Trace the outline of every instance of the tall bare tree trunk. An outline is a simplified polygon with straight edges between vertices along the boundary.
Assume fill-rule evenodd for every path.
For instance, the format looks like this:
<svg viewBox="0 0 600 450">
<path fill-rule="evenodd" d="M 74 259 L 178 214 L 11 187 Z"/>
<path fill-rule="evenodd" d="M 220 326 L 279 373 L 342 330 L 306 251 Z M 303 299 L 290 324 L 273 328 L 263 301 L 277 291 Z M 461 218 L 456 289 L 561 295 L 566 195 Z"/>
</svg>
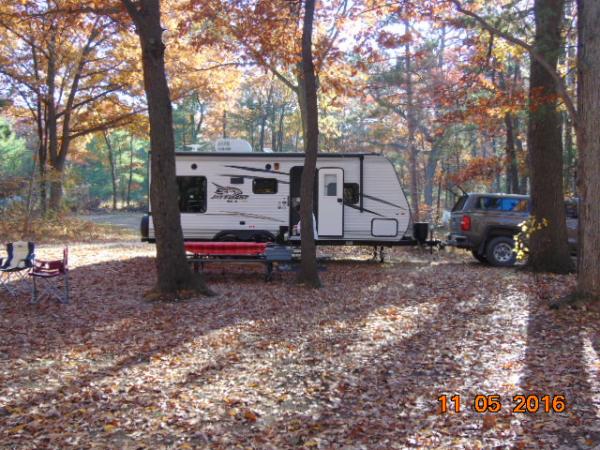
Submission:
<svg viewBox="0 0 600 450">
<path fill-rule="evenodd" d="M 568 248 L 563 186 L 563 155 L 559 113 L 557 109 L 557 92 L 555 84 L 545 68 L 532 57 L 530 75 L 530 104 L 528 138 L 529 162 L 530 169 L 532 214 L 538 221 L 547 220 L 548 226 L 533 233 L 529 244 L 530 252 L 529 264 L 533 271 L 563 273 L 572 272 L 573 266 Z M 564 9 L 564 0 L 535 0 L 534 8 L 536 21 L 535 49 L 552 68 L 556 69 L 562 43 L 561 32 L 561 25 Z"/>
<path fill-rule="evenodd" d="M 316 260 L 316 246 L 313 231 L 313 196 L 319 135 L 318 118 L 317 88 L 312 51 L 312 33 L 314 16 L 315 0 L 306 0 L 302 40 L 302 68 L 301 87 L 300 91 L 304 93 L 305 121 L 305 160 L 301 180 L 301 201 L 300 206 L 301 228 L 301 251 L 302 257 L 300 269 L 297 280 L 302 283 L 315 288 L 321 286 Z"/>
<path fill-rule="evenodd" d="M 130 158 L 129 163 L 129 169 L 127 186 L 126 205 L 129 209 L 131 198 L 131 190 L 133 175 L 134 152 L 133 137 L 134 136 L 130 136 L 129 145 Z"/>
<path fill-rule="evenodd" d="M 579 77 L 578 90 L 578 147 L 579 151 L 578 182 L 580 203 L 579 214 L 579 242 L 577 292 L 581 295 L 600 300 L 600 140 L 600 34 L 597 29 L 600 18 L 600 2 L 596 0 L 578 0 L 578 30 L 579 38 L 578 73 Z"/>
<path fill-rule="evenodd" d="M 267 115 L 264 111 L 261 117 L 260 126 L 259 142 L 258 149 L 259 153 L 264 151 L 265 129 L 266 129 Z"/>
<path fill-rule="evenodd" d="M 415 118 L 413 91 L 411 60 L 410 42 L 407 41 L 405 45 L 405 73 L 407 100 L 406 112 L 407 118 L 408 137 L 409 163 L 410 168 L 411 204 L 413 216 L 417 223 L 420 219 L 420 211 L 418 185 L 418 178 L 417 155 L 418 151 L 415 140 L 416 116 Z M 408 20 L 405 20 L 405 34 L 409 35 L 410 29 Z"/>
<path fill-rule="evenodd" d="M 433 221 L 433 190 L 438 163 L 442 148 L 441 140 L 435 139 L 431 144 L 431 148 L 425 169 L 425 178 L 423 191 L 424 193 L 424 200 L 429 212 L 429 221 Z"/>
<path fill-rule="evenodd" d="M 42 116 L 45 112 L 45 108 L 41 107 L 41 98 L 38 102 L 38 137 L 39 141 L 38 150 L 38 165 L 39 181 L 38 179 L 39 187 L 39 202 L 42 215 L 45 216 L 47 212 L 47 185 L 46 180 L 47 158 L 47 131 L 43 124 L 47 122 Z"/>
<path fill-rule="evenodd" d="M 576 155 L 576 151 L 574 143 L 573 130 L 573 125 L 567 113 L 563 112 L 562 116 L 563 122 L 565 145 L 564 166 L 564 184 L 567 191 L 574 193 L 577 191 L 576 186 L 576 172 L 575 167 Z"/>
<path fill-rule="evenodd" d="M 62 197 L 61 168 L 58 164 L 57 156 L 59 151 L 58 146 L 58 122 L 55 99 L 56 93 L 56 30 L 53 24 L 50 29 L 50 37 L 47 50 L 48 54 L 48 64 L 46 81 L 47 93 L 46 103 L 47 113 L 47 117 L 48 152 L 50 168 L 50 179 L 49 184 L 50 188 L 49 209 L 56 212 L 59 208 Z"/>
<path fill-rule="evenodd" d="M 277 134 L 277 149 L 278 153 L 283 151 L 284 129 L 284 121 L 286 110 L 286 108 L 284 104 L 281 109 L 281 111 L 279 119 L 279 124 Z"/>
<path fill-rule="evenodd" d="M 520 136 L 520 119 L 516 114 L 513 118 L 513 129 L 515 138 L 516 154 L 521 161 L 525 161 L 525 152 L 523 146 L 523 142 Z M 527 194 L 528 178 L 529 180 L 527 167 L 526 165 L 520 166 L 518 160 L 517 166 L 519 170 L 519 189 L 518 193 L 523 194 Z"/>
<path fill-rule="evenodd" d="M 519 182 L 518 175 L 517 158 L 515 144 L 515 136 L 513 115 L 510 113 L 506 113 L 504 119 L 506 130 L 506 173 L 507 189 L 508 193 L 519 193 Z"/>
<path fill-rule="evenodd" d="M 177 199 L 178 194 L 176 181 L 175 160 L 175 148 L 172 117 L 172 106 L 165 71 L 165 62 L 164 57 L 165 47 L 162 41 L 163 30 L 160 20 L 160 0 L 144 0 L 134 3 L 130 0 L 121 0 L 135 24 L 141 47 L 144 82 L 147 101 L 150 126 L 151 172 L 150 194 L 152 209 L 152 217 L 156 235 L 157 256 L 156 261 L 158 279 L 156 287 L 158 292 L 170 296 L 177 295 L 177 291 L 192 289 L 205 294 L 210 294 L 202 276 L 193 274 L 187 262 L 184 249 L 183 238 Z"/>
<path fill-rule="evenodd" d="M 112 209 L 115 210 L 117 209 L 117 181 L 115 164 L 113 148 L 106 131 L 103 131 L 103 135 L 106 145 L 109 165 L 111 177 L 112 187 Z"/>
</svg>

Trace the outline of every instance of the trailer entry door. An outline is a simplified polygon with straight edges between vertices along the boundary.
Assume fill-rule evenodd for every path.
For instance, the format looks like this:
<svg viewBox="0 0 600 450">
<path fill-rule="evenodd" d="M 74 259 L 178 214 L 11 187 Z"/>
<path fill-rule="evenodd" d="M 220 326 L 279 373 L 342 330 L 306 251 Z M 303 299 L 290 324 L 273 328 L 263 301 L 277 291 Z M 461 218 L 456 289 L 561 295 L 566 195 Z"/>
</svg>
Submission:
<svg viewBox="0 0 600 450">
<path fill-rule="evenodd" d="M 319 237 L 343 237 L 343 186 L 344 180 L 343 169 L 339 168 L 321 168 L 318 172 L 318 184 L 319 188 L 318 207 L 318 231 Z"/>
</svg>

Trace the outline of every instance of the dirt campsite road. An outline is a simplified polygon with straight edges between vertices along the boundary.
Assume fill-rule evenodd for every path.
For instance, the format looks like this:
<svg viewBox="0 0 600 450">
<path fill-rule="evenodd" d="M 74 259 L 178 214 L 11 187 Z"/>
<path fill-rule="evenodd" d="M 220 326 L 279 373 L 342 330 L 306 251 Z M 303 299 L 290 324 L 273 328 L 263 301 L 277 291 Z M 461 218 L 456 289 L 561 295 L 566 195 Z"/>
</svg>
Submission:
<svg viewBox="0 0 600 450">
<path fill-rule="evenodd" d="M 140 223 L 143 213 L 139 212 L 123 212 L 121 213 L 111 213 L 99 214 L 83 215 L 79 218 L 98 224 L 104 224 L 122 227 L 132 231 L 139 231 Z"/>
</svg>

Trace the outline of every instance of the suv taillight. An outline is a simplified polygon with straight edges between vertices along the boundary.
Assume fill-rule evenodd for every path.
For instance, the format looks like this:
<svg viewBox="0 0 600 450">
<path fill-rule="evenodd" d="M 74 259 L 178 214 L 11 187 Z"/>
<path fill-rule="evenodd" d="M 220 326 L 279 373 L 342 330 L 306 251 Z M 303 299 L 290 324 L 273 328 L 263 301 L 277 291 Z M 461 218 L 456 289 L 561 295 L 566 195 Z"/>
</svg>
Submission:
<svg viewBox="0 0 600 450">
<path fill-rule="evenodd" d="M 460 225 L 461 227 L 461 231 L 470 231 L 471 229 L 471 220 L 470 216 L 466 215 L 463 215 Z"/>
</svg>

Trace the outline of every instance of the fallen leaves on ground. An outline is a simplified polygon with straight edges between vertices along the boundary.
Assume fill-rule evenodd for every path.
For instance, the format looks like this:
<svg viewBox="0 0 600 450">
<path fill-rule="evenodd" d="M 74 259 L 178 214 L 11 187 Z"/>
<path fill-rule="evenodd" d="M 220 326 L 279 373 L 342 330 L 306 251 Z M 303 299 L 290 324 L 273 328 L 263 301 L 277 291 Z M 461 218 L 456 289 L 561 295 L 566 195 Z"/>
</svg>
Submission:
<svg viewBox="0 0 600 450">
<path fill-rule="evenodd" d="M 71 304 L 59 305 L 52 300 L 29 306 L 27 294 L 15 299 L 0 293 L 0 448 L 331 448 L 358 449 L 427 448 L 592 448 L 600 444 L 600 313 L 582 310 L 551 311 L 547 303 L 571 290 L 575 282 L 573 276 L 536 276 L 513 269 L 493 269 L 458 256 L 394 249 L 390 262 L 379 264 L 368 261 L 368 251 L 354 250 L 330 251 L 332 258 L 321 275 L 325 288 L 316 291 L 295 286 L 293 273 L 278 273 L 272 283 L 264 283 L 262 265 L 209 265 L 207 279 L 217 297 L 188 299 L 179 303 L 145 302 L 142 295 L 154 285 L 154 247 L 148 244 L 71 245 Z M 514 395 L 565 395 L 565 412 L 514 413 Z M 474 411 L 476 395 L 498 395 L 503 407 L 496 413 Z M 460 395 L 460 412 L 440 413 L 440 395 Z M 40 247 L 39 257 L 60 256 L 59 247 Z"/>
<path fill-rule="evenodd" d="M 35 216 L 27 219 L 27 214 L 19 208 L 9 211 L 3 211 L 0 215 L 0 234 L 6 242 L 22 240 L 49 243 L 57 243 L 74 240 L 82 242 L 110 242 L 136 238 L 138 233 L 120 226 L 99 223 L 94 223 L 86 219 L 84 215 L 76 217 L 60 213 L 54 213 L 45 218 Z M 24 232 L 25 228 L 29 231 Z"/>
</svg>

